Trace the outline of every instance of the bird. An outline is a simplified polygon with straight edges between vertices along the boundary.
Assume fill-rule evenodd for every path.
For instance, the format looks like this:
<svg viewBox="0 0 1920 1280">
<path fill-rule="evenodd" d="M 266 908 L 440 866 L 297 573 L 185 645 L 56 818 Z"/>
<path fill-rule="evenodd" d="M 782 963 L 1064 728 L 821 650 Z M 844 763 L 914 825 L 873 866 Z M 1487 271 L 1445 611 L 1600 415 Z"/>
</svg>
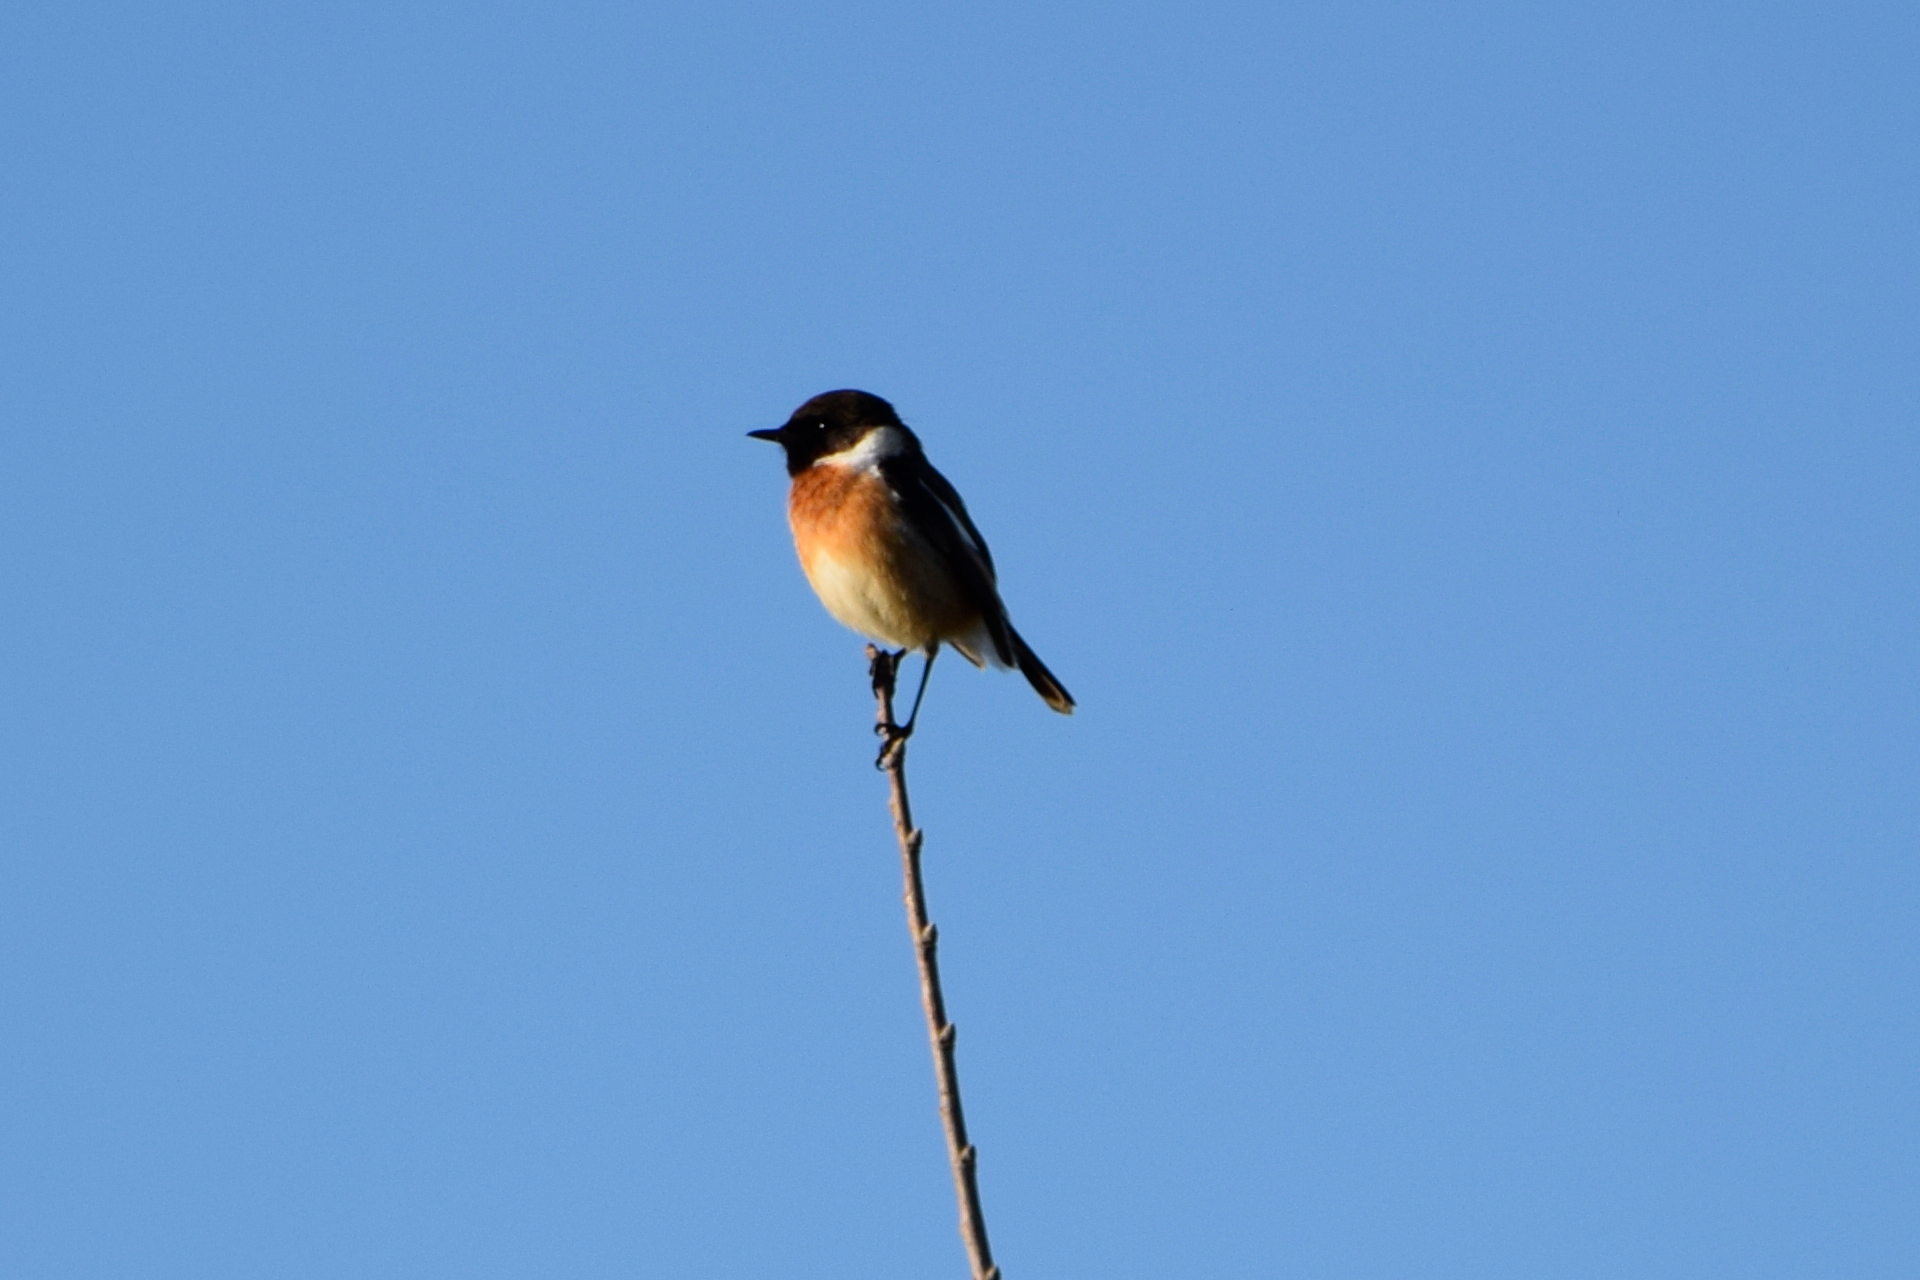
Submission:
<svg viewBox="0 0 1920 1280">
<path fill-rule="evenodd" d="M 797 408 L 781 427 L 746 433 L 783 446 L 790 483 L 788 519 L 803 572 L 829 614 L 851 629 L 898 650 L 895 661 L 913 649 L 924 654 L 924 665 L 912 712 L 896 737 L 910 736 L 940 645 L 952 647 L 975 666 L 1017 667 L 1052 711 L 1071 715 L 1076 702 L 1010 623 L 989 550 L 954 486 L 927 460 L 920 440 L 885 399 L 862 390 L 844 389 L 816 395 Z"/>
</svg>

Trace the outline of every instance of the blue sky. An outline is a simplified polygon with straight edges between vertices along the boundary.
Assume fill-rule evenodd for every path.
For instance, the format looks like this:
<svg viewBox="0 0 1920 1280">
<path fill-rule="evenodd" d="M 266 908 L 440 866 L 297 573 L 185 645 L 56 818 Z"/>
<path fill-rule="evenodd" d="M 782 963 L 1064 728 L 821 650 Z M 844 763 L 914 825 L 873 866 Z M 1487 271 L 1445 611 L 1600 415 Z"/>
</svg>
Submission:
<svg viewBox="0 0 1920 1280">
<path fill-rule="evenodd" d="M 1909 6 L 1656 5 L 908 6 L 105 5 L 80 2 L 0 15 L 0 422 L 0 1120 L 0 1271 L 59 1277 L 949 1276 L 963 1274 L 857 641 L 819 610 L 792 559 L 776 452 L 743 437 L 822 389 L 858 385 L 893 399 L 992 541 L 1014 620 L 1082 705 L 1062 720 L 1015 678 L 941 664 L 913 748 L 913 784 L 989 1225 L 1008 1276 L 1909 1277 L 1919 1264 L 1918 775 L 1920 348 L 1915 15 Z"/>
</svg>

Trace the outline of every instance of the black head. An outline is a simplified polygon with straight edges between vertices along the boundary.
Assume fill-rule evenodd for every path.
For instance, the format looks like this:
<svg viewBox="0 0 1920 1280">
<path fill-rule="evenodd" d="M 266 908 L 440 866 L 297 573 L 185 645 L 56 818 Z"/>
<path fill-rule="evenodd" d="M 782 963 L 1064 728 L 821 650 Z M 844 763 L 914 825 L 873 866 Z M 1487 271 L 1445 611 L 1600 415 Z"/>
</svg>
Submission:
<svg viewBox="0 0 1920 1280">
<path fill-rule="evenodd" d="M 912 433 L 902 423 L 892 406 L 882 398 L 859 390 L 838 390 L 817 395 L 795 410 L 783 427 L 749 432 L 751 437 L 773 441 L 784 447 L 789 475 L 798 475 L 819 458 L 853 447 L 869 432 L 880 427 L 895 427 L 913 441 Z"/>
</svg>

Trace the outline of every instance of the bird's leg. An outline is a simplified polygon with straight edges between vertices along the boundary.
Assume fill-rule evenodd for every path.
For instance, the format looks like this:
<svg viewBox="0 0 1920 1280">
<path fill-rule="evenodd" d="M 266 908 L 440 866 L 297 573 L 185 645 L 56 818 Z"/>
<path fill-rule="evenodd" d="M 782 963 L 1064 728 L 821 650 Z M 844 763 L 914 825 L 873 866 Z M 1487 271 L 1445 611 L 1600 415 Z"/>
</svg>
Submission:
<svg viewBox="0 0 1920 1280">
<path fill-rule="evenodd" d="M 910 736 L 917 718 L 917 714 L 927 686 L 931 669 L 939 647 L 937 640 L 925 649 L 922 677 L 916 693 L 916 697 L 907 722 L 898 735 L 902 738 Z"/>
<path fill-rule="evenodd" d="M 922 676 L 908 720 L 905 724 L 877 725 L 875 731 L 885 739 L 876 760 L 876 768 L 885 769 L 890 754 L 912 734 L 920 705 L 926 689 L 933 660 L 939 649 L 936 641 L 925 652 Z M 885 662 L 890 664 L 888 676 L 897 674 L 898 666 L 904 659 L 908 651 L 904 649 L 891 655 L 882 652 L 876 659 L 876 663 Z"/>
</svg>

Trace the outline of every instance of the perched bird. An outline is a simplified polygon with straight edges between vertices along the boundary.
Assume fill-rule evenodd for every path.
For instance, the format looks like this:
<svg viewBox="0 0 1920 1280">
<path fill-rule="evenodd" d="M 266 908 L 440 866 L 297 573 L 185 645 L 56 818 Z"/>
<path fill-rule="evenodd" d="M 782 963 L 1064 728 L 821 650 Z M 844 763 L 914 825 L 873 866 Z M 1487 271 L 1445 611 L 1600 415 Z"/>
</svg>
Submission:
<svg viewBox="0 0 1920 1280">
<path fill-rule="evenodd" d="M 991 555 L 954 487 L 927 461 L 920 442 L 886 400 L 859 390 L 838 390 L 815 396 L 797 409 L 782 427 L 747 433 L 782 445 L 792 482 L 787 509 L 799 559 L 812 587 L 829 613 L 847 627 L 901 650 L 922 650 L 925 664 L 914 708 L 900 736 L 910 733 L 939 645 L 949 644 L 976 666 L 1017 667 L 1052 710 L 1069 715 L 1076 703 L 1010 624 L 999 594 Z"/>
</svg>

